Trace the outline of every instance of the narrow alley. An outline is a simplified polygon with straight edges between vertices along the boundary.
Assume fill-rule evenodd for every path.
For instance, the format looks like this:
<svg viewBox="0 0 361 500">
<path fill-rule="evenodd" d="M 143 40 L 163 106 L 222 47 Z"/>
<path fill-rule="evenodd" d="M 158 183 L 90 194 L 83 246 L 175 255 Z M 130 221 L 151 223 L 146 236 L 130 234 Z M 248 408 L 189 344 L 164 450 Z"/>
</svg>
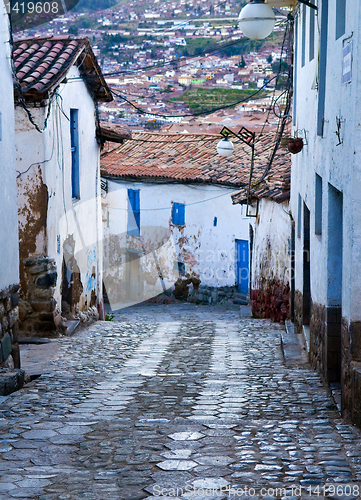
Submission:
<svg viewBox="0 0 361 500">
<path fill-rule="evenodd" d="M 99 322 L 75 335 L 37 346 L 23 346 L 24 364 L 37 353 L 43 361 L 39 369 L 43 375 L 25 386 L 21 391 L 0 399 L 0 499 L 27 498 L 47 500 L 89 499 L 116 500 L 160 499 L 166 497 L 189 499 L 228 498 L 321 498 L 358 498 L 361 481 L 361 445 L 359 431 L 342 420 L 319 375 L 305 365 L 287 366 L 283 357 L 280 339 L 281 326 L 265 320 L 255 320 L 224 308 L 178 304 L 170 306 L 140 306 L 115 314 L 113 321 Z"/>
</svg>

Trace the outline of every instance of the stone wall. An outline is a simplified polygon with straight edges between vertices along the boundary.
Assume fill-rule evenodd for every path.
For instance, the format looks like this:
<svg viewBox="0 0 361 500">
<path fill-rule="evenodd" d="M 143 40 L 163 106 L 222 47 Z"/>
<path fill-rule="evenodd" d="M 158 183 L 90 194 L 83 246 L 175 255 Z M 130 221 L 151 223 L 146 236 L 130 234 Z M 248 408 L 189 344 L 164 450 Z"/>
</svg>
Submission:
<svg viewBox="0 0 361 500">
<path fill-rule="evenodd" d="M 275 281 L 273 282 L 268 282 L 267 286 L 261 289 L 256 289 L 251 291 L 252 309 L 253 316 L 257 318 L 266 318 L 276 322 L 284 323 L 289 317 L 290 288 L 288 283 L 284 284 L 279 281 Z"/>
<path fill-rule="evenodd" d="M 312 303 L 311 306 L 310 333 L 310 348 L 309 359 L 313 368 L 324 374 L 325 370 L 324 362 L 325 356 L 324 352 L 325 348 L 326 324 L 326 309 L 323 305 Z"/>
<path fill-rule="evenodd" d="M 232 305 L 237 297 L 238 291 L 237 287 L 211 287 L 204 285 L 199 285 L 199 288 L 191 288 L 188 296 L 187 301 L 192 303 L 209 305 L 214 304 L 225 304 Z"/>
<path fill-rule="evenodd" d="M 347 418 L 351 418 L 354 423 L 361 427 L 361 322 L 355 322 L 348 324 L 347 320 L 343 317 L 341 334 L 342 342 L 342 376 L 341 380 L 342 388 L 342 403 L 343 415 Z"/>
<path fill-rule="evenodd" d="M 4 289 L 0 293 L 0 367 L 12 369 L 15 368 L 20 368 L 20 360 L 18 338 L 18 326 L 19 312 L 18 307 L 19 297 L 18 295 L 19 285 L 14 285 L 14 286 Z"/>
<path fill-rule="evenodd" d="M 47 336 L 61 330 L 62 319 L 60 311 L 54 298 L 55 287 L 57 280 L 57 271 L 54 259 L 44 256 L 30 257 L 24 262 L 27 276 L 28 288 L 27 303 L 22 302 L 21 307 L 21 330 L 24 334 L 28 335 Z"/>
<path fill-rule="evenodd" d="M 298 333 L 302 333 L 302 319 L 303 301 L 302 294 L 299 290 L 295 290 L 295 303 L 294 318 L 295 332 Z"/>
</svg>

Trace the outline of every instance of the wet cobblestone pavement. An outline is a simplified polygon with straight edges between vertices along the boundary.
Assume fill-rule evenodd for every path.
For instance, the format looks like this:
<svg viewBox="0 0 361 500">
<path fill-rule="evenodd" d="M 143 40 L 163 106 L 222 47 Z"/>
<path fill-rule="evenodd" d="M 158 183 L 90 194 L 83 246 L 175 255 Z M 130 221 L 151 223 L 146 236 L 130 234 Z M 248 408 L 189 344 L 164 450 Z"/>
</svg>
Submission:
<svg viewBox="0 0 361 500">
<path fill-rule="evenodd" d="M 116 315 L 113 322 L 100 322 L 70 338 L 59 339 L 56 357 L 49 363 L 49 371 L 17 393 L 0 400 L 0 499 L 28 498 L 49 500 L 88 499 L 115 500 L 162 499 L 166 496 L 198 500 L 213 498 L 282 498 L 287 494 L 291 500 L 298 498 L 357 498 L 361 484 L 361 450 L 360 433 L 341 419 L 318 375 L 304 366 L 285 366 L 280 345 L 280 326 L 265 321 L 242 318 L 234 311 L 187 304 L 183 305 L 137 307 Z"/>
</svg>

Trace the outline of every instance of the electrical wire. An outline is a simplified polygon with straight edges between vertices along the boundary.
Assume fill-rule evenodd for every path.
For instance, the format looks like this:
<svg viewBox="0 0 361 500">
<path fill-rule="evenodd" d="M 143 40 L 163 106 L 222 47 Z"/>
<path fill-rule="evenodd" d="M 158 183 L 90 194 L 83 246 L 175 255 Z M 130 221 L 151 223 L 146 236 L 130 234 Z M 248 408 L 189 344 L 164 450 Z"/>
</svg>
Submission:
<svg viewBox="0 0 361 500">
<path fill-rule="evenodd" d="M 140 108 L 120 94 L 113 91 L 111 91 L 113 95 L 122 99 L 128 104 L 134 108 L 138 111 L 143 114 L 164 118 L 175 118 L 192 117 L 206 115 L 225 109 L 228 109 L 245 102 L 247 102 L 260 93 L 272 81 L 278 77 L 276 76 L 271 79 L 265 84 L 256 91 L 250 95 L 245 98 L 233 103 L 225 105 L 215 108 L 200 112 L 190 113 L 192 114 L 172 115 L 167 115 L 150 112 Z"/>
<path fill-rule="evenodd" d="M 197 202 L 187 203 L 186 207 L 200 204 L 205 203 L 224 196 L 231 196 L 236 193 L 239 189 L 233 193 L 229 193 L 229 192 L 213 197 L 203 200 Z M 168 207 L 156 208 L 149 208 L 141 209 L 140 207 L 139 211 L 154 211 L 171 210 L 172 206 Z M 132 212 L 133 210 L 132 208 L 128 209 L 127 208 L 123 208 L 107 206 L 107 209 L 110 209 L 123 211 Z"/>
</svg>

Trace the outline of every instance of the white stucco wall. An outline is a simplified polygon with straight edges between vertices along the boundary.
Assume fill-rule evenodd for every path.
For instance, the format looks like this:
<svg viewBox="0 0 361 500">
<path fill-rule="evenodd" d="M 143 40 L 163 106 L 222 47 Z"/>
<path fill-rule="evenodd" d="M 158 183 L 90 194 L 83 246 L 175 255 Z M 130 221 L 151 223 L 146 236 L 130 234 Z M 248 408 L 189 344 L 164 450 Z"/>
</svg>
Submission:
<svg viewBox="0 0 361 500">
<path fill-rule="evenodd" d="M 98 298 L 102 297 L 102 235 L 100 203 L 99 150 L 95 135 L 94 103 L 82 79 L 77 79 L 65 84 L 60 84 L 57 90 L 58 97 L 53 100 L 50 117 L 45 132 L 41 134 L 32 126 L 21 108 L 16 107 L 16 134 L 17 168 L 18 172 L 25 172 L 31 164 L 35 164 L 18 180 L 19 206 L 19 223 L 21 228 L 29 217 L 28 207 L 33 195 L 33 189 L 38 192 L 41 185 L 45 184 L 48 198 L 46 229 L 38 234 L 36 248 L 32 247 L 33 253 L 43 253 L 56 259 L 58 274 L 55 297 L 61 303 L 62 260 L 69 261 L 69 254 L 73 256 L 81 272 L 83 291 L 79 307 L 89 306 L 91 293 L 94 289 Z M 79 110 L 79 146 L 80 200 L 72 200 L 71 173 L 70 124 L 68 119 L 72 108 Z M 40 127 L 44 122 L 45 110 L 32 108 L 31 111 Z M 79 70 L 74 65 L 67 74 L 68 79 L 79 77 Z M 74 270 L 69 263 L 69 271 Z M 31 208 L 36 211 L 36 205 Z"/>
<path fill-rule="evenodd" d="M 361 153 L 361 113 L 360 90 L 361 79 L 359 54 L 361 38 L 361 6 L 359 0 L 348 0 L 346 11 L 346 31 L 344 36 L 335 41 L 336 9 L 336 0 L 329 0 L 328 41 L 324 132 L 322 137 L 317 135 L 317 117 L 318 95 L 317 85 L 319 34 L 316 20 L 315 51 L 315 60 L 308 62 L 309 27 L 307 14 L 306 37 L 306 64 L 301 68 L 301 40 L 302 32 L 301 15 L 297 16 L 298 30 L 298 51 L 295 58 L 297 64 L 295 121 L 294 130 L 306 131 L 308 144 L 303 148 L 302 152 L 292 157 L 291 205 L 292 213 L 296 221 L 296 290 L 302 291 L 302 241 L 303 227 L 301 227 L 301 237 L 297 237 L 298 213 L 298 195 L 310 210 L 311 220 L 311 293 L 313 301 L 327 306 L 327 257 L 328 241 L 327 237 L 328 213 L 328 183 L 343 193 L 343 253 L 342 276 L 342 304 L 343 316 L 352 321 L 361 321 L 361 282 L 359 278 L 361 274 L 361 191 L 360 187 L 361 175 L 360 167 Z M 315 235 L 315 173 L 321 176 L 323 182 L 322 235 Z M 342 79 L 343 44 L 350 36 L 353 44 L 352 82 L 343 84 Z M 342 144 L 338 145 L 337 126 L 337 118 L 342 122 L 340 132 Z M 319 16 L 321 16 L 322 0 L 319 0 Z M 299 6 L 301 11 L 307 6 Z"/>
<path fill-rule="evenodd" d="M 126 258 L 126 248 L 139 251 L 140 265 L 143 273 L 141 289 L 141 301 L 163 292 L 152 251 L 154 249 L 163 275 L 166 288 L 172 287 L 178 276 L 177 261 L 185 263 L 185 273 L 199 277 L 202 285 L 216 287 L 235 286 L 235 239 L 248 240 L 250 219 L 245 217 L 246 208 L 239 205 L 232 205 L 230 194 L 235 190 L 220 186 L 192 185 L 169 183 L 114 182 L 108 179 L 108 193 L 103 200 L 104 242 L 105 256 L 104 279 L 106 287 L 119 307 L 120 302 L 117 298 L 118 291 L 123 300 L 127 301 L 126 292 L 118 289 L 124 288 L 127 279 Z M 126 238 L 128 206 L 127 188 L 140 190 L 140 204 L 141 244 L 138 238 Z M 185 203 L 185 226 L 181 227 L 172 225 L 172 202 Z M 213 225 L 217 216 L 217 226 Z M 112 306 L 112 297 L 108 296 Z"/>
<path fill-rule="evenodd" d="M 252 289 L 265 289 L 278 280 L 285 285 L 290 284 L 290 245 L 291 223 L 289 213 L 289 202 L 276 203 L 268 199 L 262 198 L 259 204 L 259 216 L 254 226 L 253 245 L 252 272 Z"/>
<path fill-rule="evenodd" d="M 0 83 L 1 87 L 0 98 L 0 171 L 1 175 L 0 192 L 0 199 L 2 204 L 3 214 L 2 220 L 0 226 L 0 290 L 19 282 L 18 267 L 18 241 L 17 218 L 16 187 L 15 159 L 14 146 L 14 121 L 13 88 L 12 74 L 10 64 L 10 53 L 8 19 L 3 1 L 1 2 L 0 9 L 0 42 L 1 46 L 0 55 Z"/>
</svg>

